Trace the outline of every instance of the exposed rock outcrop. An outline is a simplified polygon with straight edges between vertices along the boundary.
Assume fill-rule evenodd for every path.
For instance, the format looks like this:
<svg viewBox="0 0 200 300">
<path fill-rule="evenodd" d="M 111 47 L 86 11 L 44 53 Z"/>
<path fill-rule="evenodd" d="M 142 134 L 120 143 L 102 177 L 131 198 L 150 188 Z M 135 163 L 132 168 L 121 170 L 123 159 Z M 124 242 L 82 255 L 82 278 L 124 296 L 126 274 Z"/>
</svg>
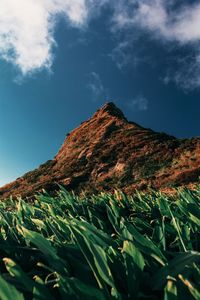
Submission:
<svg viewBox="0 0 200 300">
<path fill-rule="evenodd" d="M 74 190 L 78 193 L 85 191 L 89 193 L 104 190 L 112 190 L 115 188 L 119 188 L 131 194 L 135 189 L 145 189 L 148 187 L 158 188 L 171 186 L 187 185 L 191 183 L 198 183 L 200 174 L 200 138 L 184 139 L 181 140 L 163 133 L 158 133 L 142 127 L 135 123 L 128 121 L 120 110 L 112 103 L 107 103 L 94 114 L 92 118 L 82 124 L 68 135 L 61 148 L 53 160 L 48 161 L 37 169 L 26 174 L 15 181 L 0 188 L 0 198 L 5 198 L 11 195 L 15 196 L 19 195 L 26 196 L 30 196 L 44 188 L 49 191 L 53 191 L 58 187 L 58 183 L 63 185 L 69 190 Z"/>
</svg>

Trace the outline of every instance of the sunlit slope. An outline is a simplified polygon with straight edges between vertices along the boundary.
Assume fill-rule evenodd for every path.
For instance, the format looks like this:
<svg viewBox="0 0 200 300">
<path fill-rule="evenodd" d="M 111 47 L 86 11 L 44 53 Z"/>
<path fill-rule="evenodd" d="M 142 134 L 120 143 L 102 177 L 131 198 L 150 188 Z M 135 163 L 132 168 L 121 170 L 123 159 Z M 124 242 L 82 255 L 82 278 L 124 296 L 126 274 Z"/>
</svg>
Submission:
<svg viewBox="0 0 200 300">
<path fill-rule="evenodd" d="M 75 190 L 78 194 L 83 190 L 89 193 L 103 191 L 111 191 L 116 187 L 121 189 L 127 193 L 132 193 L 135 189 L 144 190 L 148 187 L 159 188 L 167 188 L 171 186 L 187 185 L 199 181 L 200 171 L 200 138 L 187 139 L 181 140 L 163 133 L 158 133 L 142 127 L 135 123 L 128 121 L 120 110 L 112 103 L 108 103 L 95 113 L 88 121 L 84 122 L 77 128 L 67 135 L 66 139 L 54 159 L 45 163 L 37 169 L 26 174 L 12 183 L 0 188 L 0 197 L 5 198 L 11 195 L 17 195 L 30 196 L 34 193 L 44 188 L 49 191 L 53 191 L 58 188 L 57 182 L 63 185 L 69 190 Z"/>
</svg>

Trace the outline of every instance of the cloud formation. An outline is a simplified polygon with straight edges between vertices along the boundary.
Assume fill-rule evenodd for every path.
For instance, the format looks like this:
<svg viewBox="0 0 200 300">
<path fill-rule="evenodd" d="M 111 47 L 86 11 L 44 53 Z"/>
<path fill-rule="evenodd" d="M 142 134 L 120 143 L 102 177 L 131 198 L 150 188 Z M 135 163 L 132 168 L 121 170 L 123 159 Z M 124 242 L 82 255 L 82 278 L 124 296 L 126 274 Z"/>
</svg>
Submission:
<svg viewBox="0 0 200 300">
<path fill-rule="evenodd" d="M 189 66 L 184 63 L 184 69 L 181 64 L 179 70 L 166 75 L 165 82 L 174 81 L 179 85 L 192 89 L 200 86 L 200 2 L 164 0 L 72 0 L 0 0 L 0 58 L 15 65 L 21 72 L 24 75 L 43 68 L 50 69 L 53 61 L 53 50 L 56 43 L 54 37 L 55 27 L 59 16 L 65 19 L 69 26 L 80 28 L 86 28 L 90 19 L 98 16 L 101 9 L 105 4 L 109 4 L 111 13 L 110 18 L 112 24 L 110 34 L 117 34 L 124 31 L 128 32 L 126 41 L 122 39 L 113 51 L 112 58 L 117 62 L 119 69 L 131 64 L 134 66 L 140 63 L 140 56 L 134 50 L 135 57 L 132 53 L 132 49 L 129 45 L 137 36 L 140 31 L 148 32 L 150 37 L 164 43 L 172 43 L 181 48 L 186 46 L 191 48 L 193 52 L 193 59 L 189 62 Z"/>
<path fill-rule="evenodd" d="M 89 13 L 94 7 L 96 0 L 16 0 L 0 0 L 0 57 L 7 61 L 12 63 L 18 67 L 21 70 L 22 74 L 26 74 L 35 70 L 42 68 L 50 68 L 52 63 L 53 56 L 52 49 L 55 44 L 54 36 L 54 32 L 57 16 L 62 15 L 71 26 L 80 27 L 85 26 L 89 17 Z M 103 1 L 101 5 L 105 2 Z"/>
<path fill-rule="evenodd" d="M 199 61 L 200 53 L 200 5 L 199 1 L 192 4 L 187 4 L 187 2 L 177 5 L 177 1 L 157 0 L 129 0 L 131 1 L 124 0 L 116 7 L 114 21 L 116 27 L 125 30 L 134 30 L 139 29 L 149 33 L 152 39 L 156 39 L 165 43 L 175 43 L 177 47 L 185 47 L 183 46 L 191 47 L 191 51 L 194 52 L 192 60 L 189 64 L 179 65 L 180 69 L 173 74 L 168 75 L 168 79 L 175 81 L 179 85 L 186 89 L 192 89 L 200 86 L 200 59 Z M 167 82 L 167 76 L 164 81 Z"/>
<path fill-rule="evenodd" d="M 158 36 L 166 40 L 171 41 L 177 41 L 181 44 L 190 43 L 196 42 L 200 40 L 200 2 L 192 5 L 182 5 L 177 8 L 173 6 L 174 1 L 158 0 L 131 0 L 129 1 L 122 1 L 121 5 L 117 6 L 115 13 L 115 22 L 119 27 L 138 26 L 144 29 L 152 32 Z"/>
</svg>

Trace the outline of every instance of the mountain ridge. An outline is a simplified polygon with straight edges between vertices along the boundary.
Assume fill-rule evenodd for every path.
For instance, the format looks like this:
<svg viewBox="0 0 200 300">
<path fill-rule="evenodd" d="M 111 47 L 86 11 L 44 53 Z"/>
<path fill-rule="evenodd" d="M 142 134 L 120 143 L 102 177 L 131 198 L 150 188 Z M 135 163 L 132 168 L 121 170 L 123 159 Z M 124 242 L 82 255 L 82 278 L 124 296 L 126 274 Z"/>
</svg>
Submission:
<svg viewBox="0 0 200 300">
<path fill-rule="evenodd" d="M 92 117 L 70 132 L 67 136 L 63 144 L 53 159 L 48 161 L 40 166 L 36 169 L 27 173 L 16 180 L 0 188 L 0 197 L 1 199 L 11 196 L 9 195 L 28 197 L 32 195 L 36 192 L 45 189 L 50 192 L 56 190 L 59 184 L 63 185 L 69 190 L 73 190 L 78 193 L 82 191 L 93 193 L 100 191 L 111 191 L 117 187 L 128 193 L 132 193 L 135 189 L 144 190 L 149 187 L 156 188 L 166 188 L 173 185 L 174 186 L 186 185 L 199 182 L 200 170 L 200 138 L 183 139 L 178 139 L 164 133 L 159 133 L 152 130 L 144 128 L 136 123 L 128 121 L 121 110 L 114 103 L 110 102 L 95 112 Z"/>
</svg>

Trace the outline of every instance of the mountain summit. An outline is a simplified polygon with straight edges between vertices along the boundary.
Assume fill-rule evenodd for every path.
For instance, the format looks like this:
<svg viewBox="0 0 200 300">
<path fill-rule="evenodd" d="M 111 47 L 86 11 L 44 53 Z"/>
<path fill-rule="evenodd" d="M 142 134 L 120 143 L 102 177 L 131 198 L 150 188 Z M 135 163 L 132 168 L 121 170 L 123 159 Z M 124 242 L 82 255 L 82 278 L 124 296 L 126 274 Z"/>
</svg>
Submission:
<svg viewBox="0 0 200 300">
<path fill-rule="evenodd" d="M 33 171 L 27 173 L 13 182 L 0 188 L 0 198 L 5 198 L 11 195 L 32 196 L 35 192 L 40 191 L 44 188 L 48 191 L 53 191 L 58 188 L 58 184 L 64 185 L 69 190 L 73 190 L 78 193 L 82 191 L 90 192 L 105 191 L 111 191 L 115 188 L 119 188 L 128 193 L 132 193 L 136 189 L 140 189 L 144 190 L 148 187 L 157 188 L 163 188 L 171 186 L 187 185 L 191 183 L 197 183 L 200 175 L 200 138 L 182 139 L 181 140 L 163 133 L 157 133 L 150 129 L 146 129 L 135 123 L 127 120 L 121 110 L 112 103 L 107 103 L 92 116 L 89 120 L 84 122 L 77 128 L 68 134 L 61 148 L 53 159 L 43 164 Z"/>
</svg>

